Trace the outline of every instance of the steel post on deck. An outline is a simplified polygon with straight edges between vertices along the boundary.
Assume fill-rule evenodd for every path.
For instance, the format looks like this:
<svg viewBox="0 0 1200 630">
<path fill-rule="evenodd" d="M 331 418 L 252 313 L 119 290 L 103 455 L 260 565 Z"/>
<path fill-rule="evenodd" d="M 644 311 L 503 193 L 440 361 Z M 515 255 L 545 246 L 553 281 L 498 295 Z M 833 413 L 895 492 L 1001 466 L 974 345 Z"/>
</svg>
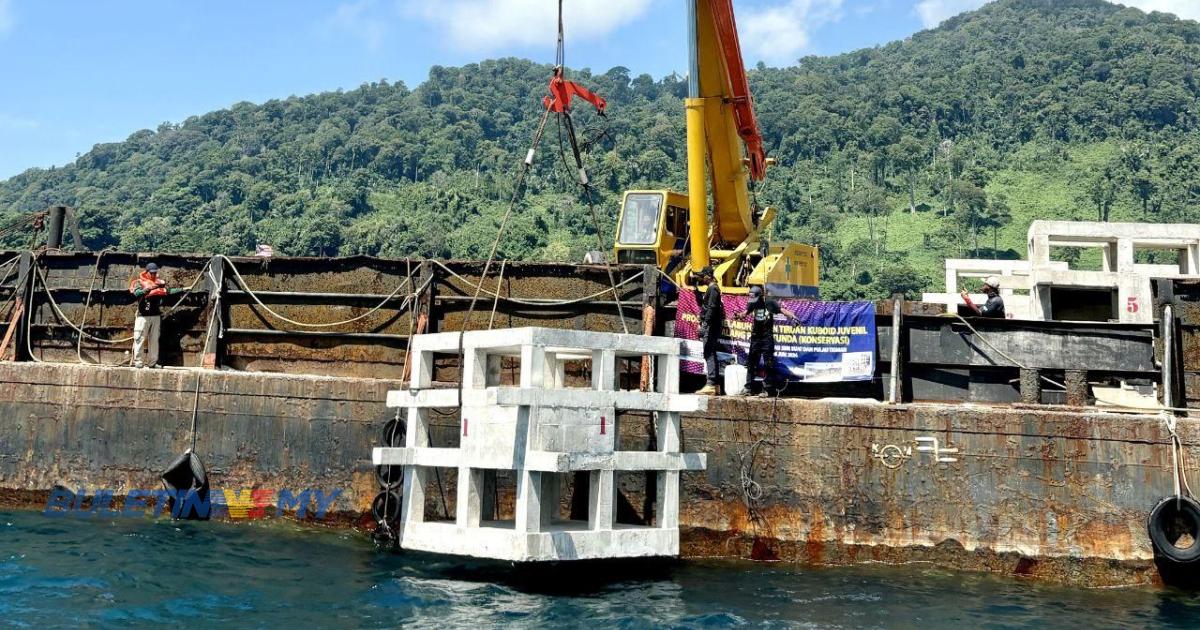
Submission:
<svg viewBox="0 0 1200 630">
<path fill-rule="evenodd" d="M 1019 385 L 1021 402 L 1025 404 L 1041 404 L 1041 370 L 1034 368 L 1020 368 L 1019 372 L 1020 376 Z"/>
<path fill-rule="evenodd" d="M 53 206 L 48 210 L 49 218 L 47 238 L 46 244 L 49 249 L 57 249 L 61 248 L 66 214 L 67 210 L 67 206 Z"/>
<path fill-rule="evenodd" d="M 201 359 L 201 367 L 208 369 L 219 369 L 222 363 L 221 350 L 222 346 L 221 341 L 228 320 L 224 298 L 226 292 L 224 274 L 225 269 L 224 258 L 219 256 L 215 256 L 210 259 L 209 268 L 210 277 L 207 281 L 208 287 L 208 307 L 213 310 L 210 314 L 210 323 L 206 331 L 205 343 Z"/>
<path fill-rule="evenodd" d="M 401 375 L 401 382 L 408 383 L 412 374 L 413 356 L 411 348 L 413 335 L 436 331 L 436 318 L 434 312 L 436 303 L 437 267 L 427 260 L 420 263 L 417 270 L 416 285 L 410 284 L 410 290 L 415 291 L 419 288 L 420 292 L 414 299 L 415 304 L 410 305 L 409 315 L 411 324 L 409 334 L 405 344 L 406 357 L 403 371 Z"/>
<path fill-rule="evenodd" d="M 893 310 L 892 317 L 889 383 L 887 398 L 887 403 L 894 404 L 902 402 L 902 387 L 901 354 L 902 350 L 901 341 L 903 320 L 902 316 L 905 298 L 903 294 L 897 293 L 892 296 L 892 306 Z"/>
<path fill-rule="evenodd" d="M 431 261 L 421 263 L 419 274 L 420 281 L 418 285 L 424 287 L 423 295 L 419 299 L 420 308 L 419 312 L 423 317 L 424 326 L 418 325 L 417 334 L 439 332 L 440 315 L 437 311 L 436 299 L 438 292 L 438 285 L 441 280 L 438 268 Z"/>
<path fill-rule="evenodd" d="M 10 330 L 16 334 L 6 335 L 5 340 L 12 343 L 12 357 L 14 361 L 30 360 L 28 333 L 28 318 L 33 317 L 33 309 L 34 293 L 32 289 L 35 276 L 34 266 L 36 263 L 32 252 L 26 251 L 21 253 L 18 265 L 18 277 L 13 289 L 16 293 L 15 304 L 13 308 L 13 315 L 10 319 Z M 0 354 L 0 359 L 8 357 L 7 346 Z"/>
<path fill-rule="evenodd" d="M 1169 413 L 1175 406 L 1175 390 L 1177 369 L 1176 368 L 1175 338 L 1174 331 L 1175 325 L 1173 307 L 1171 303 L 1167 302 L 1162 305 L 1160 315 L 1162 349 L 1161 374 L 1162 405 Z"/>
<path fill-rule="evenodd" d="M 1079 369 L 1064 370 L 1064 379 L 1066 402 L 1069 406 L 1081 407 L 1089 405 L 1087 370 Z"/>
<path fill-rule="evenodd" d="M 655 336 L 657 327 L 658 295 L 658 269 L 650 264 L 643 267 L 642 278 L 643 289 L 642 314 L 643 334 L 649 336 Z M 653 358 L 647 355 L 641 359 L 639 390 L 644 391 L 651 391 L 651 384 L 655 382 L 653 372 Z"/>
</svg>

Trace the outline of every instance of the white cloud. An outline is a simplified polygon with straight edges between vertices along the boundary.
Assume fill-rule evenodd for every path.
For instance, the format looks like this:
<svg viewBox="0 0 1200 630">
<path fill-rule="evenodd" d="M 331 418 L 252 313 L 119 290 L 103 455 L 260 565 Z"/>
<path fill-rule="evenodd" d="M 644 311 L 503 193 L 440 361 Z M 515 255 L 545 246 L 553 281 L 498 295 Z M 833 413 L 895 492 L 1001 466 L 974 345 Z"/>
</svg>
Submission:
<svg viewBox="0 0 1200 630">
<path fill-rule="evenodd" d="M 354 2 L 345 2 L 339 5 L 328 21 L 328 26 L 334 30 L 351 36 L 362 42 L 369 50 L 379 50 L 386 34 L 385 24 L 390 15 L 385 14 L 381 15 L 376 10 L 377 0 L 359 0 Z"/>
<path fill-rule="evenodd" d="M 15 23 L 15 19 L 12 10 L 12 5 L 11 0 L 0 0 L 0 37 L 2 37 L 11 31 Z"/>
<path fill-rule="evenodd" d="M 551 0 L 443 0 L 439 2 L 426 0 L 402 0 L 401 5 L 407 13 L 428 21 L 444 31 L 455 47 L 478 51 L 492 50 L 508 45 L 553 45 L 557 28 L 556 4 Z M 652 0 L 574 0 L 565 4 L 564 29 L 569 42 L 599 38 L 643 14 Z"/>
<path fill-rule="evenodd" d="M 743 10 L 737 19 L 739 32 L 744 54 L 749 62 L 760 60 L 771 62 L 791 63 L 808 47 L 812 31 L 820 26 L 841 19 L 843 0 L 788 0 L 782 3 L 761 7 L 752 7 Z"/>
<path fill-rule="evenodd" d="M 1135 7 L 1147 12 L 1156 11 L 1172 13 L 1181 18 L 1187 19 L 1200 20 L 1200 1 L 1196 0 L 1121 0 L 1118 4 Z"/>
<path fill-rule="evenodd" d="M 922 0 L 916 4 L 915 9 L 923 24 L 927 28 L 932 28 L 949 18 L 963 12 L 976 9 L 985 4 L 989 0 Z"/>
</svg>

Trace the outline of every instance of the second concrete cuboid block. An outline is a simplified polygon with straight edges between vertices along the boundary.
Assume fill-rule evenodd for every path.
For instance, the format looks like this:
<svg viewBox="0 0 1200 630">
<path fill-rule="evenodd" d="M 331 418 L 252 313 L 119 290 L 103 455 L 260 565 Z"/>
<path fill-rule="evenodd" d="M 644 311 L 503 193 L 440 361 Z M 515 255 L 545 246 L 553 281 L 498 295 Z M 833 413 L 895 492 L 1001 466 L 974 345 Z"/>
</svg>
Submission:
<svg viewBox="0 0 1200 630">
<path fill-rule="evenodd" d="M 400 543 L 406 549 L 515 561 L 551 561 L 679 555 L 678 521 L 681 472 L 705 469 L 706 455 L 681 452 L 681 413 L 704 410 L 705 398 L 679 394 L 679 341 L 669 338 L 537 328 L 521 328 L 422 335 L 413 338 L 411 389 L 388 392 L 388 406 L 408 409 L 408 429 L 404 448 L 375 448 L 373 458 L 375 465 L 403 465 L 405 471 Z M 429 438 L 430 410 L 459 406 L 460 389 L 431 389 L 434 356 L 456 356 L 462 347 L 463 375 L 458 448 L 431 448 Z M 656 510 L 651 526 L 617 523 L 618 473 L 654 471 L 657 482 Z M 625 411 L 651 412 L 655 425 L 656 451 L 621 451 L 618 442 L 618 413 Z M 434 521 L 425 519 L 426 492 L 434 492 L 434 468 L 457 469 L 457 491 L 453 521 Z M 618 360 L 651 356 L 655 372 L 653 392 L 623 390 L 619 388 Z M 587 479 L 587 519 L 572 520 L 561 513 L 563 481 L 583 472 Z M 494 490 L 498 475 L 505 471 L 514 477 L 515 496 L 511 518 L 502 519 Z M 590 383 L 568 388 L 567 365 L 590 365 Z M 519 362 L 518 385 L 501 387 L 501 360 Z"/>
</svg>

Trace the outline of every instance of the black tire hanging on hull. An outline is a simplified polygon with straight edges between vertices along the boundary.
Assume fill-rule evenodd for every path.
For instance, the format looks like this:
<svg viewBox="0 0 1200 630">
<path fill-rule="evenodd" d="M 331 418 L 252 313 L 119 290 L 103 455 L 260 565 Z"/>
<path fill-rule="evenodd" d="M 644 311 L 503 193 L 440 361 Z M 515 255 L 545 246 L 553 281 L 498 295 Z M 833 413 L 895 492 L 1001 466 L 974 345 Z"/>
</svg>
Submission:
<svg viewBox="0 0 1200 630">
<path fill-rule="evenodd" d="M 1149 514 L 1148 521 L 1148 532 L 1156 556 L 1177 564 L 1190 564 L 1200 559 L 1200 503 L 1189 497 L 1167 497 L 1160 501 Z M 1193 540 L 1189 547 L 1180 547 L 1175 544 L 1186 534 Z"/>
<path fill-rule="evenodd" d="M 402 506 L 400 493 L 386 490 L 379 493 L 372 502 L 371 513 L 376 522 L 376 526 L 372 534 L 373 543 L 379 549 L 395 550 L 399 548 L 398 525 Z"/>
<path fill-rule="evenodd" d="M 379 493 L 373 500 L 371 510 L 372 516 L 377 522 L 386 521 L 389 525 L 394 527 L 399 521 L 402 503 L 400 493 L 384 491 Z"/>
<path fill-rule="evenodd" d="M 376 473 L 377 479 L 381 486 L 387 490 L 393 490 L 399 486 L 403 480 L 404 470 L 403 466 L 395 465 L 381 465 L 376 467 Z"/>
<path fill-rule="evenodd" d="M 406 423 L 398 419 L 391 419 L 385 425 L 382 434 L 382 447 L 403 447 L 405 444 L 406 430 Z"/>
<path fill-rule="evenodd" d="M 167 500 L 172 517 L 185 520 L 209 520 L 211 514 L 210 487 L 205 468 L 199 457 L 189 449 L 175 460 L 170 465 L 162 474 L 162 481 L 165 488 L 173 495 Z"/>
</svg>

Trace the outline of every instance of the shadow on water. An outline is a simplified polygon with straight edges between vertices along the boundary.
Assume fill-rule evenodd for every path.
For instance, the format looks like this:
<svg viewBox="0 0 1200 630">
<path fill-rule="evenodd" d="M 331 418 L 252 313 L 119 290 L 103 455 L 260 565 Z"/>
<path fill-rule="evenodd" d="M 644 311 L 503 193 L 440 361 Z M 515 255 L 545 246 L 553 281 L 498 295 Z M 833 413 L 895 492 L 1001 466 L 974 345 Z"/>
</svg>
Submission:
<svg viewBox="0 0 1200 630">
<path fill-rule="evenodd" d="M 422 567 L 420 571 L 426 577 L 501 585 L 523 594 L 578 597 L 598 596 L 615 587 L 633 587 L 640 583 L 671 581 L 681 564 L 679 560 L 671 558 L 600 560 L 560 563 L 556 562 L 518 563 L 457 558 L 416 552 L 400 552 L 406 564 Z"/>
</svg>

